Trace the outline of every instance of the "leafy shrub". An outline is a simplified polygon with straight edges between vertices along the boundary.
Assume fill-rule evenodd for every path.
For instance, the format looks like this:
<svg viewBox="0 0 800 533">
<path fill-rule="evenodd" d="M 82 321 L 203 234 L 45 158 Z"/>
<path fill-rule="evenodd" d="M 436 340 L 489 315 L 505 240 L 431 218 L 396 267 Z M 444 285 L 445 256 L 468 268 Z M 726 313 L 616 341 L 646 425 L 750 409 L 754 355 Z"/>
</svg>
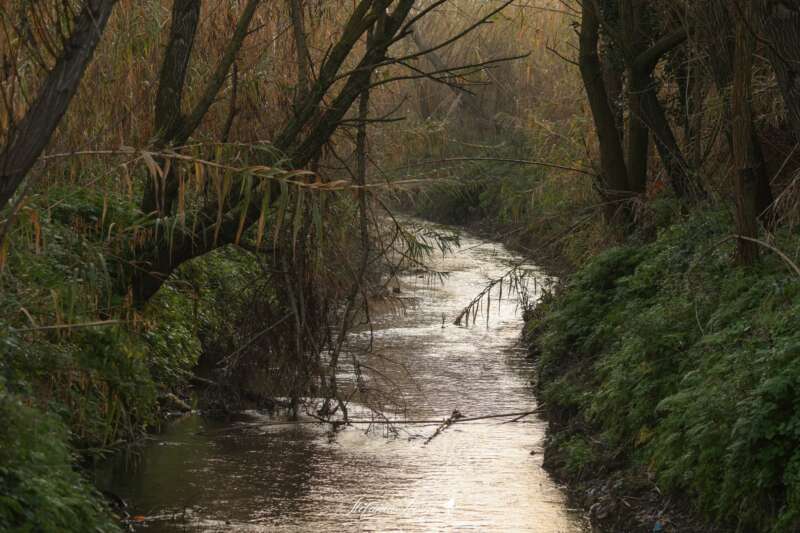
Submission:
<svg viewBox="0 0 800 533">
<path fill-rule="evenodd" d="M 116 527 L 108 511 L 102 504 L 92 488 L 72 467 L 72 459 L 67 445 L 68 435 L 65 427 L 57 418 L 25 405 L 18 399 L 0 390 L 0 424 L 4 429 L 0 434 L 0 531 L 117 531 Z"/>
<path fill-rule="evenodd" d="M 129 230 L 136 222 L 137 212 L 122 196 L 103 197 L 80 189 L 69 191 L 54 188 L 44 196 L 35 196 L 22 212 L 10 235 L 8 253 L 0 255 L 0 385 L 0 417 L 3 429 L 0 441 L 0 530 L 21 528 L 32 531 L 88 531 L 107 528 L 106 514 L 96 495 L 72 468 L 77 459 L 105 453 L 117 443 L 141 438 L 149 427 L 159 423 L 158 394 L 183 385 L 200 352 L 192 300 L 170 283 L 144 312 L 131 309 L 127 296 L 115 287 L 121 253 L 114 235 Z"/>
</svg>

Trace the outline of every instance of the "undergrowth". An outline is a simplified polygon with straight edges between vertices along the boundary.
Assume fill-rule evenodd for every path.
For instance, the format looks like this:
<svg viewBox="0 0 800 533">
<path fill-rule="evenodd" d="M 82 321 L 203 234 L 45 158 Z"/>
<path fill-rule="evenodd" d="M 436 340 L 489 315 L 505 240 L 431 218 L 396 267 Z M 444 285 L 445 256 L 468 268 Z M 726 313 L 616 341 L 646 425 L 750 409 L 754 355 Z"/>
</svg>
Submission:
<svg viewBox="0 0 800 533">
<path fill-rule="evenodd" d="M 455 160 L 451 163 L 438 165 L 433 176 L 423 167 L 428 182 L 411 196 L 411 200 L 404 206 L 417 215 L 437 222 L 468 226 L 481 231 L 490 231 L 499 239 L 527 250 L 541 259 L 542 254 L 551 254 L 575 266 L 607 246 L 610 234 L 600 216 L 590 170 L 584 168 L 585 152 L 583 146 L 563 141 L 585 126 L 581 116 L 558 124 L 558 132 L 534 122 L 526 127 L 519 127 L 501 136 L 487 137 L 481 145 L 450 145 L 438 148 L 434 157 Z M 552 163 L 565 166 L 560 170 L 547 166 Z M 428 149 L 438 141 L 432 134 Z"/>
<path fill-rule="evenodd" d="M 700 213 L 662 230 L 654 242 L 612 248 L 584 264 L 559 295 L 542 304 L 528 326 L 539 357 L 538 388 L 552 424 L 547 462 L 566 479 L 576 482 L 627 472 L 650 479 L 660 490 L 690 504 L 710 521 L 741 531 L 795 531 L 800 529 L 800 329 L 800 280 L 779 256 L 767 252 L 755 268 L 733 267 L 734 242 L 728 239 L 730 222 L 723 213 Z M 794 250 L 800 243 L 798 235 L 786 232 L 775 237 L 777 248 Z"/>
<path fill-rule="evenodd" d="M 73 458 L 67 444 L 68 438 L 66 427 L 57 417 L 40 411 L 5 393 L 0 391 L 0 422 L 5 430 L 0 433 L 0 514 L 0 530 L 8 531 L 116 531 L 116 527 L 95 491 L 72 467 Z"/>
<path fill-rule="evenodd" d="M 2 251 L 0 278 L 0 420 L 0 530 L 53 531 L 88 531 L 114 529 L 108 510 L 76 464 L 89 464 L 113 452 L 118 445 L 138 439 L 160 424 L 168 407 L 161 401 L 168 394 L 186 395 L 189 380 L 204 348 L 213 347 L 232 335 L 226 328 L 239 301 L 246 295 L 246 276 L 238 274 L 255 268 L 251 254 L 223 249 L 191 263 L 177 273 L 143 310 L 131 306 L 130 294 L 120 289 L 123 257 L 114 235 L 133 231 L 141 214 L 125 197 L 83 190 L 52 188 L 46 194 L 34 195 L 20 212 Z"/>
</svg>

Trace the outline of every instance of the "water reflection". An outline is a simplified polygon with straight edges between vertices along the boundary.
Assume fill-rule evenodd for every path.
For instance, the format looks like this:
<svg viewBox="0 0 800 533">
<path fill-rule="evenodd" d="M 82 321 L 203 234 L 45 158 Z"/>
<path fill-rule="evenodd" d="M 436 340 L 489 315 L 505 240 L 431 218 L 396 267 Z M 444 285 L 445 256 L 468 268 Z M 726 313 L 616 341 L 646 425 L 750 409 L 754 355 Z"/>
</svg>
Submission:
<svg viewBox="0 0 800 533">
<path fill-rule="evenodd" d="M 216 421 L 194 416 L 178 421 L 145 450 L 138 466 L 132 469 L 120 463 L 107 473 L 106 485 L 131 503 L 131 514 L 144 516 L 144 531 L 312 531 L 319 532 L 366 531 L 525 531 L 547 533 L 583 531 L 579 518 L 566 509 L 563 495 L 542 470 L 540 455 L 529 454 L 540 447 L 546 425 L 533 416 L 515 423 L 495 419 L 457 424 L 424 445 L 437 426 L 407 424 L 393 440 L 359 425 L 333 435 L 325 428 L 305 420 L 290 424 L 255 413 L 246 413 L 238 420 Z M 406 314 L 386 313 L 378 317 L 374 326 L 375 353 L 365 359 L 367 385 L 396 399 L 400 394 L 408 419 L 442 419 L 456 409 L 468 417 L 535 409 L 529 385 L 531 366 L 518 342 L 521 320 L 515 298 L 492 299 L 488 316 L 484 313 L 470 328 L 451 325 L 452 320 L 490 278 L 500 275 L 515 258 L 499 245 L 466 238 L 461 252 L 440 260 L 437 268 L 451 273 L 442 286 L 413 274 L 401 278 L 401 295 L 406 303 Z M 354 338 L 352 350 L 367 341 L 368 332 Z"/>
</svg>

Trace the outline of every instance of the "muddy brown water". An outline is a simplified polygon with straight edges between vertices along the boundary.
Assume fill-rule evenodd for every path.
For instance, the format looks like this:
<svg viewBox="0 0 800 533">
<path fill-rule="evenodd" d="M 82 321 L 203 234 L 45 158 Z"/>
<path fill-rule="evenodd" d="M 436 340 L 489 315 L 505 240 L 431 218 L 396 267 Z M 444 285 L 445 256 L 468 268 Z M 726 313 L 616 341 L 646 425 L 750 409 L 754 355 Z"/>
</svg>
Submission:
<svg viewBox="0 0 800 533">
<path fill-rule="evenodd" d="M 401 424 L 396 435 L 387 435 L 384 425 L 357 425 L 335 433 L 307 418 L 294 423 L 258 412 L 247 412 L 225 422 L 192 414 L 174 422 L 143 449 L 135 461 L 120 458 L 98 474 L 99 483 L 127 501 L 138 530 L 150 532 L 200 531 L 289 532 L 406 531 L 453 531 L 565 533 L 586 531 L 580 514 L 567 508 L 565 496 L 542 468 L 541 450 L 546 424 L 534 415 L 510 424 L 506 418 L 454 424 L 426 445 L 425 440 L 436 431 L 437 425 Z M 530 385 L 532 366 L 519 342 L 522 322 L 517 296 L 495 292 L 487 315 L 480 312 L 474 324 L 455 326 L 451 321 L 486 284 L 519 258 L 498 244 L 463 235 L 460 250 L 436 260 L 436 269 L 451 273 L 441 284 L 412 273 L 400 278 L 403 309 L 374 316 L 373 356 L 358 356 L 374 371 L 364 370 L 368 385 L 405 407 L 401 416 L 411 420 L 442 420 L 456 409 L 466 417 L 530 411 L 537 407 Z M 544 279 L 532 265 L 528 288 L 534 291 Z M 364 332 L 354 337 L 353 346 L 363 345 L 369 333 Z M 368 412 L 353 404 L 351 416 L 366 417 Z"/>
</svg>

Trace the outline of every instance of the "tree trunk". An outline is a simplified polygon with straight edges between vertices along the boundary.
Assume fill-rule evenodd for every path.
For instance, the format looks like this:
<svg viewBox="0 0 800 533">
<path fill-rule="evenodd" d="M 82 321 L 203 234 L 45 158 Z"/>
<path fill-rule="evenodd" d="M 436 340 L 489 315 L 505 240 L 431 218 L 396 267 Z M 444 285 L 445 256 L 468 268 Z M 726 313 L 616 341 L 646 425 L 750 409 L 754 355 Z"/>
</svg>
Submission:
<svg viewBox="0 0 800 533">
<path fill-rule="evenodd" d="M 625 139 L 627 150 L 626 154 L 628 190 L 634 194 L 642 194 L 647 188 L 650 133 L 654 135 L 659 155 L 677 196 L 682 198 L 695 199 L 704 195 L 702 188 L 690 168 L 657 95 L 658 86 L 654 78 L 653 73 L 658 63 L 665 54 L 684 43 L 688 36 L 687 29 L 680 27 L 664 35 L 651 44 L 651 25 L 648 21 L 655 11 L 650 0 L 619 0 L 619 28 L 609 29 L 609 34 L 616 39 L 615 45 L 622 51 L 627 75 L 627 89 L 626 93 L 628 108 L 627 133 Z M 596 16 L 597 1 L 586 1 L 583 13 Z"/>
<path fill-rule="evenodd" d="M 752 72 L 755 47 L 755 38 L 752 32 L 751 24 L 753 20 L 751 2 L 744 2 L 736 16 L 736 43 L 734 59 L 734 73 L 732 103 L 733 135 L 734 158 L 736 164 L 735 187 L 736 211 L 736 226 L 739 235 L 751 239 L 756 238 L 758 233 L 757 218 L 758 214 L 756 202 L 757 194 L 757 183 L 755 171 L 757 166 L 756 155 L 753 148 L 752 113 Z M 759 251 L 757 245 L 752 241 L 739 238 L 737 249 L 737 259 L 741 264 L 750 265 L 757 260 Z"/>
<path fill-rule="evenodd" d="M 734 66 L 734 58 L 736 51 L 736 31 L 734 26 L 738 13 L 732 13 L 725 0 L 711 0 L 701 6 L 694 18 L 704 22 L 699 27 L 699 38 L 709 58 L 709 65 L 714 84 L 720 97 L 725 101 L 723 106 L 726 128 L 726 137 L 732 154 L 736 153 L 732 132 L 733 122 L 729 89 L 733 80 Z M 769 212 L 774 200 L 761 142 L 756 131 L 752 111 L 746 128 L 751 132 L 750 149 L 753 156 L 754 172 L 756 183 L 756 210 L 762 223 L 768 226 L 771 219 Z"/>
<path fill-rule="evenodd" d="M 34 101 L 0 153 L 0 209 L 6 205 L 48 144 L 53 133 L 61 120 L 78 88 L 81 80 L 99 42 L 117 0 L 88 0 L 74 21 L 72 32 L 64 44 L 62 52 L 55 65 L 46 77 Z"/>
<path fill-rule="evenodd" d="M 780 89 L 782 93 L 788 115 L 797 140 L 800 140 L 800 0 L 750 0 L 746 3 L 755 2 L 758 15 L 757 19 L 760 23 L 760 35 L 768 42 L 766 46 L 770 61 L 776 73 Z"/>
<path fill-rule="evenodd" d="M 198 26 L 201 6 L 202 1 L 194 0 L 174 0 L 172 8 L 170 33 L 161 69 L 155 104 L 155 131 L 158 138 L 166 145 L 171 140 L 182 126 L 182 100 L 186 77 Z"/>
<path fill-rule="evenodd" d="M 620 3 L 624 54 L 629 58 L 627 67 L 628 81 L 627 94 L 628 104 L 627 159 L 629 186 L 631 191 L 640 194 L 646 190 L 648 171 L 649 145 L 649 130 L 645 116 L 644 100 L 652 82 L 650 72 L 635 68 L 635 54 L 647 47 L 647 37 L 644 33 L 643 13 L 645 10 L 646 0 L 622 0 Z"/>
<path fill-rule="evenodd" d="M 629 183 L 630 190 L 640 194 L 645 191 L 648 173 L 649 141 L 650 131 L 646 122 L 645 113 L 645 99 L 650 91 L 649 85 L 652 81 L 648 75 L 643 75 L 628 68 L 628 89 L 627 94 L 629 115 L 628 119 L 627 144 Z"/>
<path fill-rule="evenodd" d="M 624 132 L 625 128 L 624 113 L 623 83 L 624 65 L 620 63 L 615 62 L 615 56 L 618 52 L 614 49 L 610 49 L 610 43 L 605 43 L 608 45 L 600 56 L 599 56 L 603 70 L 603 78 L 609 105 L 614 114 L 615 118 L 616 127 L 622 143 L 624 143 Z"/>
<path fill-rule="evenodd" d="M 305 24 L 303 8 L 301 0 L 287 0 L 291 18 L 294 38 L 298 75 L 295 102 L 301 102 L 305 96 L 308 90 L 311 78 L 309 54 L 305 29 Z"/>
<path fill-rule="evenodd" d="M 155 122 L 156 138 L 153 145 L 156 150 L 183 145 L 195 131 L 216 99 L 226 79 L 246 36 L 251 21 L 260 0 L 249 0 L 240 16 L 233 34 L 211 77 L 208 81 L 199 99 L 189 113 L 184 115 L 182 111 L 182 99 L 191 53 L 196 36 L 201 2 L 197 0 L 174 0 L 170 36 L 162 66 L 155 108 Z M 162 159 L 161 164 L 164 169 L 164 176 L 154 176 L 154 187 L 146 187 L 141 206 L 143 213 L 157 212 L 160 216 L 167 216 L 171 211 L 179 188 L 173 165 L 166 165 Z"/>
<path fill-rule="evenodd" d="M 170 33 L 161 69 L 155 104 L 154 122 L 156 139 L 153 147 L 158 150 L 171 145 L 183 127 L 182 100 L 186 77 L 198 26 L 201 6 L 201 0 L 174 0 L 172 7 Z M 162 216 L 167 213 L 167 183 L 175 179 L 173 166 L 159 158 L 159 166 L 163 168 L 164 174 L 151 176 L 153 180 L 152 187 L 145 187 L 141 210 L 146 213 L 158 212 Z"/>
<path fill-rule="evenodd" d="M 584 2 L 580 32 L 579 64 L 583 82 L 588 98 L 600 149 L 601 179 L 602 194 L 606 203 L 605 212 L 606 220 L 609 224 L 626 227 L 630 219 L 627 202 L 630 197 L 628 174 L 619 133 L 617 129 L 614 112 L 610 106 L 603 77 L 603 68 L 598 53 L 599 31 L 600 23 L 593 2 Z"/>
</svg>

